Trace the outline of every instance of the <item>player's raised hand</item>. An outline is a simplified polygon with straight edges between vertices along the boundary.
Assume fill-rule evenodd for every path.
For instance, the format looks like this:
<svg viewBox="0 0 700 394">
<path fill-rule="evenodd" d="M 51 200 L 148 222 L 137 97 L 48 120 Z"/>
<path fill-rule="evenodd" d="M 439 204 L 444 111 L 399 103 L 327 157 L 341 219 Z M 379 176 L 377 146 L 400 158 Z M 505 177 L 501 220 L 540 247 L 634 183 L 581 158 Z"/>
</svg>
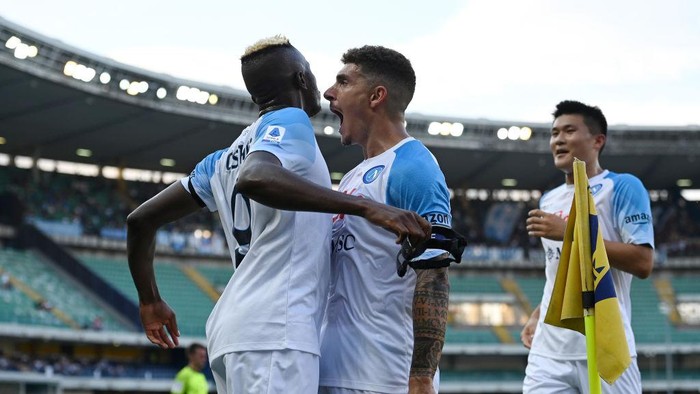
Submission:
<svg viewBox="0 0 700 394">
<path fill-rule="evenodd" d="M 529 210 L 526 228 L 530 236 L 543 237 L 548 239 L 560 241 L 563 240 L 566 229 L 566 221 L 557 215 L 545 212 L 539 209 L 535 209 L 530 211 Z"/>
<path fill-rule="evenodd" d="M 148 339 L 153 343 L 164 349 L 176 347 L 179 343 L 178 337 L 180 336 L 178 328 L 175 314 L 165 301 L 161 300 L 150 304 L 140 304 L 140 318 Z"/>
<path fill-rule="evenodd" d="M 372 201 L 367 199 L 366 201 L 366 212 L 364 216 L 367 220 L 376 225 L 384 228 L 392 232 L 397 235 L 396 243 L 401 244 L 407 237 L 412 245 L 417 245 L 429 239 L 431 234 L 431 226 L 429 222 L 415 212 L 401 209 Z"/>
</svg>

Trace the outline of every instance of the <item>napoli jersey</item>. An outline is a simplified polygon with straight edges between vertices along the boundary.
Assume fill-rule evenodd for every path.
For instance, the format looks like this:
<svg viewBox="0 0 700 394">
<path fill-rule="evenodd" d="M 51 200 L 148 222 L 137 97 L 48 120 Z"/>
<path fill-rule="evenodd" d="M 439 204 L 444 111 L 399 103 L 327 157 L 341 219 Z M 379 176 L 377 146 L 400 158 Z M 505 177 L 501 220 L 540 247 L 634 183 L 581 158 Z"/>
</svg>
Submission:
<svg viewBox="0 0 700 394">
<path fill-rule="evenodd" d="M 237 192 L 236 183 L 239 169 L 249 154 L 256 151 L 266 151 L 276 156 L 285 168 L 317 184 L 330 188 L 330 179 L 326 164 L 317 145 L 309 118 L 300 108 L 286 108 L 264 114 L 253 124 L 244 130 L 229 148 L 213 153 L 200 162 L 189 177 L 182 180 L 182 184 L 212 211 L 218 210 L 232 257 L 237 254 L 237 267 L 207 322 L 206 330 L 210 360 L 228 352 L 292 349 L 318 354 L 321 322 L 326 300 L 329 277 L 331 215 L 318 213 L 277 210 L 247 199 Z"/>
<path fill-rule="evenodd" d="M 412 269 L 402 279 L 397 275 L 395 259 L 401 247 L 395 243 L 394 234 L 357 216 L 337 215 L 333 220 L 331 283 L 328 306 L 322 332 L 320 385 L 390 393 L 407 393 L 413 349 L 413 331 L 412 306 L 416 277 Z M 342 192 L 363 197 L 393 206 L 418 212 L 436 226 L 451 227 L 449 196 L 444 177 L 435 159 L 422 143 L 412 138 L 406 138 L 390 149 L 377 156 L 364 161 L 344 176 L 338 189 Z"/>
<path fill-rule="evenodd" d="M 648 244 L 653 249 L 654 241 L 650 203 L 647 191 L 639 179 L 629 174 L 617 174 L 606 170 L 602 173 L 589 179 L 589 186 L 595 202 L 600 229 L 605 240 L 638 245 Z M 575 360 L 586 359 L 585 337 L 578 332 L 549 325 L 544 323 L 552 292 L 560 258 L 563 242 L 542 238 L 546 259 L 546 282 L 540 308 L 540 317 L 531 348 L 531 353 L 556 359 Z M 631 326 L 631 311 L 630 288 L 633 275 L 611 267 L 612 275 L 630 353 L 634 357 L 636 353 L 634 336 Z M 541 199 L 540 208 L 544 211 L 568 219 L 574 193 L 574 186 L 565 184 L 545 194 Z"/>
</svg>

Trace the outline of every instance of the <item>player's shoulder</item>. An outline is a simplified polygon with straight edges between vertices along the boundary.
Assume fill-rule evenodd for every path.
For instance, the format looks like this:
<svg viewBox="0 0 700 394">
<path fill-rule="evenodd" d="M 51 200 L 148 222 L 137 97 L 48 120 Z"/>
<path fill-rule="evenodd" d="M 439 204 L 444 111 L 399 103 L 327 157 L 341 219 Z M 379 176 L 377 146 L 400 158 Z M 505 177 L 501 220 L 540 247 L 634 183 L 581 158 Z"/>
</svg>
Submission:
<svg viewBox="0 0 700 394">
<path fill-rule="evenodd" d="M 646 188 L 640 179 L 634 175 L 627 173 L 617 173 L 609 171 L 605 178 L 610 180 L 613 185 L 613 195 L 617 197 L 627 196 L 626 198 L 630 198 L 636 195 L 647 194 Z"/>
<path fill-rule="evenodd" d="M 296 107 L 287 107 L 281 109 L 269 112 L 262 116 L 263 124 L 302 124 L 311 127 L 310 117 L 301 109 Z"/>
<path fill-rule="evenodd" d="M 643 188 L 643 183 L 639 178 L 632 174 L 626 173 L 619 173 L 608 171 L 608 173 L 605 177 L 605 179 L 609 179 L 617 187 L 625 187 L 634 186 L 632 187 L 642 186 Z"/>
<path fill-rule="evenodd" d="M 222 149 L 215 151 L 209 154 L 200 161 L 193 171 L 193 174 L 198 173 L 207 174 L 209 175 L 214 173 L 217 164 L 221 159 L 232 147 L 227 147 Z"/>
<path fill-rule="evenodd" d="M 315 137 L 313 127 L 307 114 L 301 109 L 294 107 L 289 107 L 270 112 L 263 115 L 258 124 L 255 139 L 268 142 L 279 143 L 283 141 L 302 141 L 311 145 L 315 145 Z"/>
<path fill-rule="evenodd" d="M 441 172 L 437 161 L 430 151 L 419 141 L 414 139 L 410 139 L 395 149 L 395 157 L 393 165 L 393 170 L 409 173 L 421 173 L 423 174 L 428 173 Z"/>
<path fill-rule="evenodd" d="M 395 155 L 388 178 L 388 194 L 393 196 L 400 195 L 404 196 L 411 195 L 415 198 L 439 195 L 449 200 L 449 193 L 446 184 L 444 175 L 434 157 L 430 152 L 421 142 L 411 138 L 395 149 Z"/>
</svg>

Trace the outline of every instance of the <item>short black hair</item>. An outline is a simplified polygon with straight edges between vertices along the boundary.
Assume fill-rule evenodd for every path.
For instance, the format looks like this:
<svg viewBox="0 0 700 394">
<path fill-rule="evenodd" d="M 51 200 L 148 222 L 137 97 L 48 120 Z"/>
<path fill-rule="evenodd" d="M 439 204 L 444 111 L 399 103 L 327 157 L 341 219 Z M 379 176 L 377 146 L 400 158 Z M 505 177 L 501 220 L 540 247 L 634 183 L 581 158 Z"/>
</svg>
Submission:
<svg viewBox="0 0 700 394">
<path fill-rule="evenodd" d="M 600 134 L 607 135 L 607 121 L 600 107 L 587 105 L 578 101 L 566 100 L 557 104 L 556 108 L 552 115 L 555 119 L 562 115 L 566 115 L 577 114 L 582 116 L 586 125 L 593 134 Z"/>
<path fill-rule="evenodd" d="M 206 348 L 204 345 L 195 342 L 195 343 L 190 344 L 187 349 L 187 354 L 190 355 L 194 354 L 198 349 L 202 349 L 206 350 Z"/>
<path fill-rule="evenodd" d="M 363 74 L 367 75 L 370 79 L 385 85 L 391 93 L 389 94 L 394 97 L 389 103 L 389 109 L 403 113 L 412 99 L 415 91 L 416 81 L 416 76 L 410 61 L 402 54 L 394 50 L 381 46 L 374 46 L 366 45 L 359 48 L 353 48 L 346 51 L 341 58 L 342 64 L 355 64 L 359 66 Z"/>
</svg>

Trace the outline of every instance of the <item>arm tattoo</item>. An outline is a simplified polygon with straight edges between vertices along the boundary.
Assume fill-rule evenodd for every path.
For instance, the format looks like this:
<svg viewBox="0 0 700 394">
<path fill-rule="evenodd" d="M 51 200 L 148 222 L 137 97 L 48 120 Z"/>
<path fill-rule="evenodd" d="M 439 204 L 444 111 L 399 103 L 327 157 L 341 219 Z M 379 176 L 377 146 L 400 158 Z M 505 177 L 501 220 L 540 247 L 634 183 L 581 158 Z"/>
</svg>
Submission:
<svg viewBox="0 0 700 394">
<path fill-rule="evenodd" d="M 410 376 L 415 377 L 420 376 L 433 377 L 439 364 L 444 343 L 447 323 L 450 285 L 448 279 L 447 268 L 417 270 L 417 279 L 413 302 L 413 316 L 414 348 Z"/>
</svg>

